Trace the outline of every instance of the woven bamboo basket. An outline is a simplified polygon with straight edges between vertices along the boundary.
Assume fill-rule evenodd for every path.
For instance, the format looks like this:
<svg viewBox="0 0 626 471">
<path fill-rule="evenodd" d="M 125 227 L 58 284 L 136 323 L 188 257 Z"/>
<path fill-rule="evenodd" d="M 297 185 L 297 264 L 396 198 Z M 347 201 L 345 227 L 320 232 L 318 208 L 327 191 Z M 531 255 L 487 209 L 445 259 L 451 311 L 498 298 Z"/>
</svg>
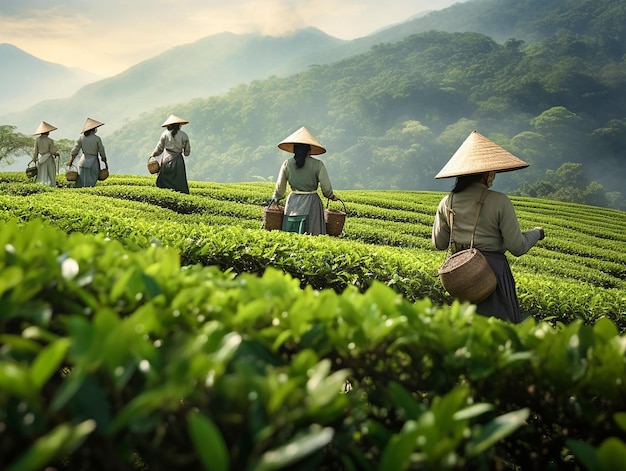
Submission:
<svg viewBox="0 0 626 471">
<path fill-rule="evenodd" d="M 98 179 L 99 181 L 103 181 L 107 179 L 109 176 L 108 163 L 105 167 L 105 168 L 100 169 L 98 175 Z"/>
<path fill-rule="evenodd" d="M 284 215 L 284 207 L 279 205 L 273 206 L 271 204 L 264 208 L 263 224 L 263 228 L 269 231 L 274 230 L 282 230 L 282 227 Z"/>
<path fill-rule="evenodd" d="M 495 290 L 497 283 L 496 277 L 487 260 L 481 252 L 473 247 L 469 249 L 460 251 L 450 256 L 438 270 L 439 277 L 445 289 L 454 297 L 461 301 L 467 301 L 475 304 L 484 300 Z"/>
<path fill-rule="evenodd" d="M 147 164 L 147 168 L 150 174 L 155 174 L 159 172 L 160 170 L 160 165 L 157 159 L 153 157 L 150 157 Z"/>
<path fill-rule="evenodd" d="M 343 207 L 343 211 L 339 210 L 332 209 L 328 209 L 328 205 L 330 202 L 330 198 L 327 202 L 327 207 L 324 211 L 324 216 L 326 223 L 326 233 L 332 236 L 336 236 L 340 235 L 343 230 L 346 218 L 346 208 L 344 203 L 341 199 L 337 200 L 340 201 Z"/>
<path fill-rule="evenodd" d="M 36 164 L 34 161 L 30 161 L 27 166 L 26 170 L 25 171 L 27 178 L 32 178 L 37 176 L 38 174 L 38 169 Z"/>
<path fill-rule="evenodd" d="M 78 173 L 73 166 L 67 168 L 65 175 L 66 176 L 66 180 L 72 182 L 72 181 L 76 181 L 78 177 Z"/>
</svg>

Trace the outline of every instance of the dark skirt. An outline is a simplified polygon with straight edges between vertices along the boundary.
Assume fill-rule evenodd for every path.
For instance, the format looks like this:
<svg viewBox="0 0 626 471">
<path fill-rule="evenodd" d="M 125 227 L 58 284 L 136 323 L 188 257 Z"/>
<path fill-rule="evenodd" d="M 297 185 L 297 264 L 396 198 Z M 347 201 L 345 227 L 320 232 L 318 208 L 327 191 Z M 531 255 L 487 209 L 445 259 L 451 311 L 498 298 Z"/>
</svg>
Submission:
<svg viewBox="0 0 626 471">
<path fill-rule="evenodd" d="M 523 320 L 520 309 L 519 302 L 516 292 L 515 281 L 505 254 L 490 252 L 482 252 L 485 256 L 496 275 L 497 283 L 496 290 L 485 300 L 477 304 L 476 310 L 478 314 L 485 316 L 490 316 L 513 323 L 519 323 Z"/>
<path fill-rule="evenodd" d="M 97 161 L 95 165 L 92 161 L 89 166 L 79 164 L 78 169 L 78 176 L 75 184 L 75 188 L 88 187 L 95 187 L 98 180 L 98 176 L 100 168 Z"/>
<path fill-rule="evenodd" d="M 189 189 L 187 179 L 185 162 L 182 154 L 177 154 L 172 156 L 166 155 L 161 163 L 161 167 L 156 182 L 156 186 L 160 188 L 168 188 L 183 193 L 189 194 Z"/>
</svg>

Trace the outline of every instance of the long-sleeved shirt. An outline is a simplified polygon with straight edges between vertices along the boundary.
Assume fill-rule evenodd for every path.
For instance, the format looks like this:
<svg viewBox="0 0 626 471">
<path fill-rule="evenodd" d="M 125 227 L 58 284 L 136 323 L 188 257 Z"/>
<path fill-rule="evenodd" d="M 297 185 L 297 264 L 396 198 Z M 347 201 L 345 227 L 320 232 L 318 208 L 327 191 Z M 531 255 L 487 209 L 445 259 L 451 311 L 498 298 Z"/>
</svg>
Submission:
<svg viewBox="0 0 626 471">
<path fill-rule="evenodd" d="M 490 190 L 481 210 L 476 229 L 474 240 L 474 247 L 481 251 L 504 253 L 508 251 L 515 256 L 520 256 L 526 253 L 539 239 L 541 234 L 538 229 L 522 232 L 512 203 L 506 194 Z M 454 240 L 457 245 L 470 246 L 479 198 L 486 186 L 480 183 L 474 183 L 461 192 L 454 194 L 453 199 L 454 221 Z M 441 250 L 448 248 L 450 238 L 449 215 L 448 207 L 450 195 L 446 195 L 441 201 L 438 207 L 432 231 L 432 240 L 435 247 Z"/>
<path fill-rule="evenodd" d="M 52 154 L 57 152 L 56 147 L 54 146 L 54 142 L 50 137 L 41 135 L 40 134 L 35 141 L 33 156 L 33 160 L 37 160 L 39 155 Z"/>
<path fill-rule="evenodd" d="M 277 201 L 285 196 L 287 182 L 293 191 L 308 192 L 315 192 L 318 188 L 318 183 L 321 187 L 323 195 L 327 198 L 332 198 L 334 193 L 332 187 L 325 165 L 321 160 L 311 157 L 307 157 L 304 166 L 299 169 L 296 167 L 294 158 L 289 159 L 284 161 L 280 169 L 274 190 L 273 199 Z"/>
<path fill-rule="evenodd" d="M 152 155 L 155 156 L 161 155 L 165 151 L 172 155 L 181 153 L 185 156 L 189 156 L 191 149 L 188 135 L 183 130 L 178 130 L 175 136 L 173 136 L 171 130 L 165 130 L 161 135 L 156 147 L 155 148 Z"/>
<path fill-rule="evenodd" d="M 74 147 L 71 152 L 71 157 L 76 157 L 81 149 L 86 156 L 96 157 L 100 156 L 105 162 L 107 158 L 101 138 L 94 133 L 87 135 L 81 134 L 77 140 Z"/>
</svg>

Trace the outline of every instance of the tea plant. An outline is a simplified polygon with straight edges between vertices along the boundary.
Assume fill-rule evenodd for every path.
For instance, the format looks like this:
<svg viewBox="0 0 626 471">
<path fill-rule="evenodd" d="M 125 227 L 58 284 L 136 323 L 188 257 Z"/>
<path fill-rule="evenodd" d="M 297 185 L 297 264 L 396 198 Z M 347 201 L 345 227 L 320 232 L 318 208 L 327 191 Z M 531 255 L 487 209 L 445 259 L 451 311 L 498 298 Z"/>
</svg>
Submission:
<svg viewBox="0 0 626 471">
<path fill-rule="evenodd" d="M 101 234 L 67 233 L 36 220 L 26 223 L 6 219 L 0 235 L 0 459 L 7 471 L 33 471 L 50 467 L 61 469 L 365 469 L 543 469 L 591 464 L 593 469 L 613 469 L 623 463 L 626 365 L 626 339 L 607 318 L 588 326 L 580 320 L 554 326 L 530 319 L 518 326 L 475 315 L 471 305 L 436 306 L 429 298 L 410 302 L 391 288 L 374 280 L 365 292 L 349 285 L 341 292 L 302 286 L 301 281 L 269 267 L 259 275 L 231 272 L 197 264 L 182 264 L 179 249 L 151 244 L 134 249 Z M 345 262 L 355 264 L 364 254 Z"/>
<path fill-rule="evenodd" d="M 433 249 L 430 237 L 433 214 L 442 195 L 430 192 L 366 191 L 348 191 L 341 193 L 347 204 L 347 222 L 340 237 L 305 238 L 261 230 L 262 212 L 273 186 L 266 183 L 223 184 L 192 182 L 190 196 L 155 188 L 152 177 L 113 176 L 90 189 L 45 189 L 12 174 L 0 178 L 1 219 L 17 217 L 24 221 L 40 217 L 68 232 L 93 232 L 120 240 L 131 247 L 143 247 L 156 241 L 179 249 L 184 264 L 200 263 L 234 271 L 260 273 L 268 266 L 276 267 L 300 280 L 303 286 L 328 287 L 341 291 L 351 284 L 365 290 L 377 279 L 411 300 L 429 297 L 438 302 L 450 301 L 437 280 L 436 270 L 445 255 Z M 622 250 L 626 225 L 622 212 L 526 198 L 513 199 L 518 210 L 522 227 L 531 227 L 542 221 L 549 236 L 521 258 L 509 257 L 518 283 L 518 292 L 524 312 L 538 319 L 570 321 L 580 319 L 591 323 L 602 317 L 610 317 L 622 331 L 626 326 L 626 297 L 624 293 L 625 257 Z"/>
</svg>

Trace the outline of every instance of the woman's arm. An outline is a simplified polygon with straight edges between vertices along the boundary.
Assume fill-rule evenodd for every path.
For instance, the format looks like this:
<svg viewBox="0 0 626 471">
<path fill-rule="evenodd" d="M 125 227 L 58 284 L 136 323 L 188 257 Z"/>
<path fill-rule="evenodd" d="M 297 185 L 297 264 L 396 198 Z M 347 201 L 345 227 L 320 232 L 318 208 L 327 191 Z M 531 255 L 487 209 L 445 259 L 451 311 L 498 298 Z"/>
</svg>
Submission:
<svg viewBox="0 0 626 471">
<path fill-rule="evenodd" d="M 287 179 L 287 165 L 288 161 L 284 161 L 281 166 L 277 180 L 275 185 L 275 189 L 272 198 L 274 200 L 277 202 L 284 197 L 286 191 Z"/>
</svg>

